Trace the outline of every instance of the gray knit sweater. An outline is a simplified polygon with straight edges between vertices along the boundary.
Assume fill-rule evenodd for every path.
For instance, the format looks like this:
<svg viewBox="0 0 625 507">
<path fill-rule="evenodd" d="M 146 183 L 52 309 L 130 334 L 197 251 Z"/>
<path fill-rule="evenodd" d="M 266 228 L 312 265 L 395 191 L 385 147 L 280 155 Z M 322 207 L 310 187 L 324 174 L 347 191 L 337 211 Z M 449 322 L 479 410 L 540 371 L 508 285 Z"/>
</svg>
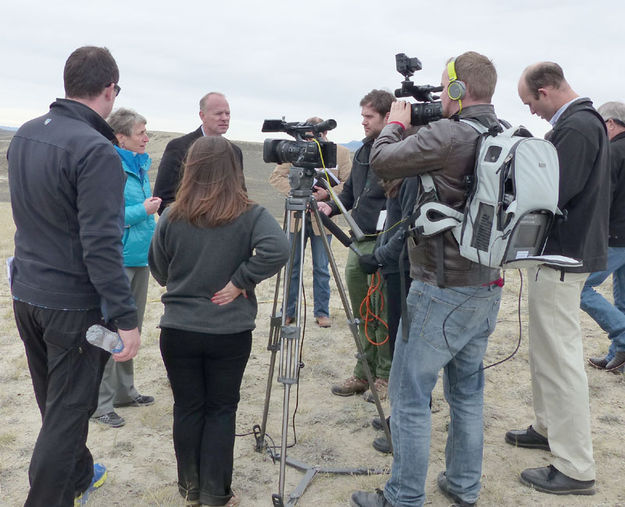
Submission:
<svg viewBox="0 0 625 507">
<path fill-rule="evenodd" d="M 276 221 L 264 207 L 254 205 L 231 223 L 216 228 L 199 228 L 185 221 L 169 221 L 169 208 L 159 218 L 149 253 L 149 265 L 152 274 L 159 284 L 167 287 L 162 299 L 165 310 L 159 326 L 198 332 L 216 334 L 229 334 L 254 329 L 257 310 L 257 302 L 253 288 L 261 281 L 274 275 L 286 263 L 289 252 L 289 244 L 286 236 Z M 211 302 L 211 297 L 230 281 L 237 287 L 247 291 L 247 299 L 242 295 L 222 307 Z"/>
</svg>

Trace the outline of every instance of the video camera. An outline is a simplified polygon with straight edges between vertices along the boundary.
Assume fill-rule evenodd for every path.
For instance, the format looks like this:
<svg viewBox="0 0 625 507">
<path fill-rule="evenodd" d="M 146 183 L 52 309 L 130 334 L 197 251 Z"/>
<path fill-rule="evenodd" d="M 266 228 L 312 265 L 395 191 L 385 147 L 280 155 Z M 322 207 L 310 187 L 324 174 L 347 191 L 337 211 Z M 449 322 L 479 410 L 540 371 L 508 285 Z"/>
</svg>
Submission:
<svg viewBox="0 0 625 507">
<path fill-rule="evenodd" d="M 267 163 L 290 163 L 294 166 L 309 169 L 313 169 L 325 167 L 330 169 L 337 166 L 336 144 L 322 139 L 321 134 L 336 127 L 336 122 L 331 119 L 315 124 L 310 124 L 298 122 L 287 122 L 283 120 L 265 120 L 262 127 L 262 132 L 284 132 L 294 137 L 295 141 L 275 139 L 265 139 L 263 147 L 263 160 Z"/>
<path fill-rule="evenodd" d="M 442 118 L 442 103 L 438 101 L 439 97 L 434 95 L 433 92 L 439 92 L 443 90 L 442 86 L 437 87 L 429 85 L 417 85 L 409 79 L 416 71 L 422 70 L 422 64 L 418 58 L 409 58 L 403 52 L 396 55 L 396 70 L 405 77 L 400 89 L 395 89 L 395 96 L 399 98 L 406 97 L 414 97 L 419 103 L 411 104 L 411 125 L 415 126 L 424 125 Z"/>
</svg>

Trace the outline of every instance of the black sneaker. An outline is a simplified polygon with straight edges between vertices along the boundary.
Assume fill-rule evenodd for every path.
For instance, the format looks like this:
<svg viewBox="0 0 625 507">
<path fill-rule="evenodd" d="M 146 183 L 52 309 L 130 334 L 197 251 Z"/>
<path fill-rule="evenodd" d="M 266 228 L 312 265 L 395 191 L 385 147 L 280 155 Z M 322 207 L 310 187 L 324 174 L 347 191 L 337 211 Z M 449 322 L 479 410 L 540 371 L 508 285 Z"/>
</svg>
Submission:
<svg viewBox="0 0 625 507">
<path fill-rule="evenodd" d="M 352 494 L 350 501 L 350 507 L 394 507 L 391 503 L 387 501 L 380 489 L 376 489 L 375 493 L 363 491 L 357 491 Z"/>
<path fill-rule="evenodd" d="M 371 426 L 376 430 L 381 431 L 383 431 L 383 428 L 382 423 L 379 417 L 374 417 L 371 422 Z M 390 429 L 390 417 L 389 415 L 386 419 L 387 424 Z"/>
<path fill-rule="evenodd" d="M 472 507 L 476 505 L 476 502 L 471 503 L 464 500 L 456 494 L 449 489 L 449 485 L 446 476 L 446 472 L 443 471 L 438 474 L 437 483 L 440 490 L 445 496 L 454 502 L 453 506 L 464 507 Z"/>
<path fill-rule="evenodd" d="M 373 448 L 379 452 L 386 454 L 392 453 L 391 447 L 385 435 L 374 439 L 372 443 Z"/>
<path fill-rule="evenodd" d="M 109 412 L 109 413 L 96 417 L 92 417 L 91 419 L 96 422 L 100 424 L 114 428 L 118 428 L 125 425 L 125 420 L 115 412 Z"/>
<path fill-rule="evenodd" d="M 155 400 L 153 396 L 138 395 L 136 398 L 128 402 L 120 403 L 114 403 L 114 407 L 137 407 L 148 406 L 153 404 Z"/>
<path fill-rule="evenodd" d="M 593 367 L 601 370 L 605 370 L 607 365 L 609 361 L 604 357 L 591 357 L 588 359 L 588 363 Z"/>
</svg>

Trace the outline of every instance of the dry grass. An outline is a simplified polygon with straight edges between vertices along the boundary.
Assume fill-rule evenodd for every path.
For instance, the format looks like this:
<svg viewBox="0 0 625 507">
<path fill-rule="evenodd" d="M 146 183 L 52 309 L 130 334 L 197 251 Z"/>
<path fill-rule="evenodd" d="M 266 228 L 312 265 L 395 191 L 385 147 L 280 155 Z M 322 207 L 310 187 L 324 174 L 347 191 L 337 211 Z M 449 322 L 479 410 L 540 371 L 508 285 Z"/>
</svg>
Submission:
<svg viewBox="0 0 625 507">
<path fill-rule="evenodd" d="M 596 496 L 587 498 L 555 497 L 538 493 L 519 484 L 518 474 L 523 468 L 548 464 L 549 453 L 509 447 L 502 439 L 507 429 L 524 427 L 533 421 L 527 355 L 527 341 L 524 337 L 519 353 L 511 360 L 486 373 L 483 489 L 479 505 L 564 506 L 625 506 L 625 491 L 620 480 L 625 471 L 625 452 L 619 443 L 625 436 L 624 377 L 587 368 L 591 395 L 595 456 L 598 479 Z M 162 309 L 159 297 L 162 290 L 153 281 L 149 288 L 142 348 L 136 362 L 135 380 L 140 392 L 156 396 L 154 406 L 118 410 L 128 423 L 115 431 L 92 423 L 88 443 L 97 460 L 107 464 L 110 479 L 89 501 L 94 507 L 125 506 L 183 506 L 176 487 L 176 468 L 171 437 L 172 398 L 158 347 L 158 322 Z M 372 450 L 371 442 L 378 434 L 368 425 L 376 410 L 360 398 L 338 398 L 329 393 L 331 384 L 351 374 L 354 361 L 354 347 L 337 294 L 331 296 L 332 329 L 317 328 L 310 314 L 304 342 L 304 364 L 301 376 L 296 424 L 298 443 L 288 454 L 311 464 L 340 467 L 366 466 L 388 468 L 393 460 Z M 2 284 L 0 295 L 6 302 L 0 316 L 0 507 L 22 505 L 28 488 L 27 468 L 40 423 L 22 346 L 14 326 L 7 286 Z M 243 383 L 237 426 L 239 434 L 246 434 L 261 421 L 270 356 L 266 349 L 269 316 L 275 283 L 269 280 L 258 287 L 259 314 L 253 349 Z M 241 494 L 243 506 L 270 506 L 272 493 L 277 493 L 279 468 L 266 453 L 257 453 L 252 435 L 236 438 L 234 488 Z M 343 476 L 319 474 L 297 505 L 308 506 L 347 506 L 352 490 L 380 487 L 387 476 Z M 502 359 L 514 350 L 518 337 L 517 308 L 518 274 L 509 272 L 497 329 L 490 341 L 486 364 Z M 427 482 L 428 505 L 443 506 L 450 504 L 437 490 L 435 478 L 444 465 L 444 451 L 448 414 L 440 383 L 435 389 L 430 463 Z M 273 380 L 267 432 L 277 444 L 280 439 L 283 387 Z M 607 351 L 608 341 L 601 330 L 583 313 L 582 318 L 587 356 Z M 12 252 L 13 227 L 8 203 L 0 203 L 0 253 L 5 257 Z M 287 493 L 293 489 L 303 474 L 287 467 Z M 347 251 L 337 242 L 332 245 L 342 272 Z M 291 410 L 295 407 L 296 390 L 292 389 Z M 525 301 L 522 314 L 526 320 Z"/>
</svg>

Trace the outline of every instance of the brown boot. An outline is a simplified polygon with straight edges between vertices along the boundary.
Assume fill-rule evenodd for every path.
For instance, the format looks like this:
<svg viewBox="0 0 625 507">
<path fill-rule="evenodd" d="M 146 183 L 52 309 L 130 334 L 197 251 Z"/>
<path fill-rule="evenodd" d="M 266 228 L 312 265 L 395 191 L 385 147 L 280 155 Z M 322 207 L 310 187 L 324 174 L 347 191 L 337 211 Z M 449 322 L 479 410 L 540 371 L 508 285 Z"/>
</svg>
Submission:
<svg viewBox="0 0 625 507">
<path fill-rule="evenodd" d="M 314 318 L 318 326 L 322 328 L 330 328 L 332 323 L 330 317 L 326 316 L 318 316 Z"/>
<path fill-rule="evenodd" d="M 388 396 L 388 380 L 386 379 L 376 378 L 374 384 L 380 401 L 385 401 Z M 373 403 L 375 402 L 373 395 L 370 389 L 366 389 L 368 390 L 363 394 L 363 398 L 368 402 Z"/>
<path fill-rule="evenodd" d="M 336 384 L 332 386 L 331 390 L 332 394 L 340 396 L 349 396 L 362 393 L 366 391 L 368 386 L 367 380 L 362 379 L 352 376 L 344 381 L 340 384 Z"/>
</svg>

